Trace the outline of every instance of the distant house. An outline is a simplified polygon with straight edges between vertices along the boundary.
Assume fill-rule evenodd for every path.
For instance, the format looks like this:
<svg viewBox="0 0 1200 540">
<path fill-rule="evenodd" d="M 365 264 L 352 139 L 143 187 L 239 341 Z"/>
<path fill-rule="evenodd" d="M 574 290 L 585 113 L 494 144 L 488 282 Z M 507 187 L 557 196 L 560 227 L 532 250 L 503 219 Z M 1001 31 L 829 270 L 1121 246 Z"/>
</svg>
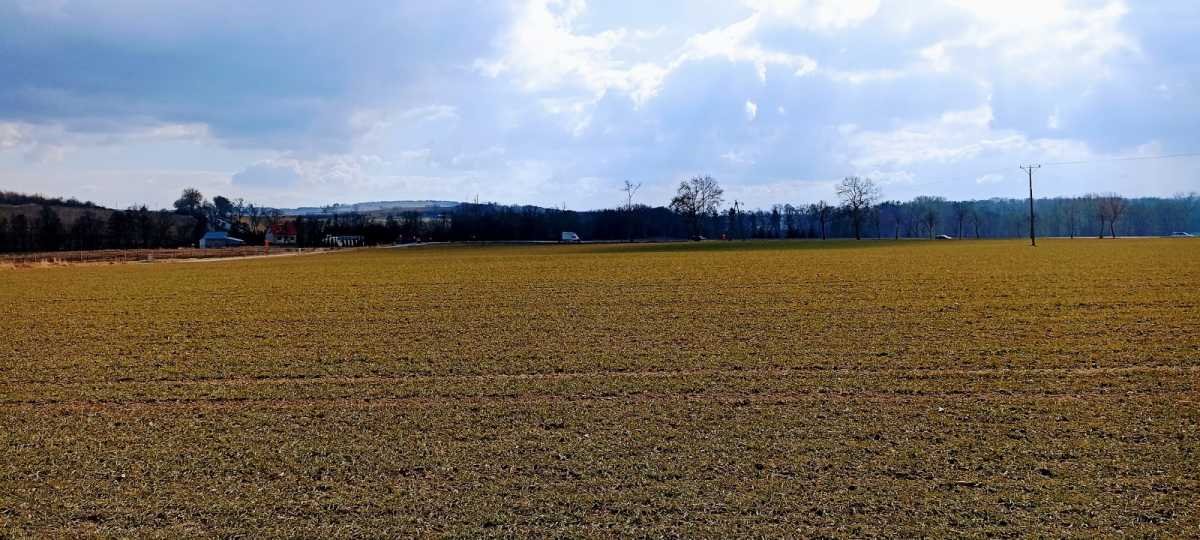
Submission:
<svg viewBox="0 0 1200 540">
<path fill-rule="evenodd" d="M 271 243 L 279 245 L 296 245 L 298 236 L 296 224 L 293 220 L 287 222 L 279 223 L 272 226 L 268 234 L 268 238 Z"/>
<path fill-rule="evenodd" d="M 235 247 L 244 245 L 244 241 L 240 239 L 229 236 L 227 232 L 221 231 L 207 232 L 201 239 L 199 243 L 199 248 L 218 248 Z"/>
</svg>

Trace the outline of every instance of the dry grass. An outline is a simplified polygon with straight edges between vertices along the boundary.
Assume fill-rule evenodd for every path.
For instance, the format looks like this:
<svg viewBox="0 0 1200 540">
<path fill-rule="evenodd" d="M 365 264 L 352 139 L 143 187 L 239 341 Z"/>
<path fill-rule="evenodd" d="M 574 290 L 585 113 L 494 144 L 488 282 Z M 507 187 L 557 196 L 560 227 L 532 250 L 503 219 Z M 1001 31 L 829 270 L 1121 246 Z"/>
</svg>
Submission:
<svg viewBox="0 0 1200 540">
<path fill-rule="evenodd" d="M 121 249 L 16 253 L 0 253 L 0 268 L 20 267 L 25 268 L 42 268 L 56 266 L 87 264 L 109 264 L 135 262 L 151 262 L 173 260 L 206 260 L 228 258 L 261 257 L 265 254 L 263 246 L 243 246 L 228 248 L 214 249 L 182 248 L 138 249 Z M 269 255 L 294 254 L 303 252 L 296 248 L 272 246 L 269 251 Z M 303 250 L 307 253 L 325 251 L 325 248 Z"/>
<path fill-rule="evenodd" d="M 1200 535 L 1200 407 L 1195 386 L 1200 367 L 1200 242 L 1172 240 L 1062 240 L 1031 249 L 1018 242 L 725 243 L 625 246 L 446 247 L 184 265 L 138 265 L 0 270 L 0 305 L 11 306 L 0 325 L 0 471 L 0 536 L 252 534 L 256 536 L 571 535 L 607 536 L 986 535 Z"/>
</svg>

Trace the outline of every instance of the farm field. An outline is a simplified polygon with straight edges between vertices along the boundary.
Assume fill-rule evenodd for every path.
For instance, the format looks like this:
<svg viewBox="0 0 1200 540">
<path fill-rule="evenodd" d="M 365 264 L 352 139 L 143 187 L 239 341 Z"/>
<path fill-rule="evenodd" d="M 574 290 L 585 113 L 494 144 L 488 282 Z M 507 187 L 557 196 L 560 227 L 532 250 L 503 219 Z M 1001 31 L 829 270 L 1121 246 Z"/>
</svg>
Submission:
<svg viewBox="0 0 1200 540">
<path fill-rule="evenodd" d="M 1200 536 L 1200 241 L 1161 239 L 1047 239 L 1034 249 L 1019 241 L 804 241 L 552 246 L 443 246 L 192 264 L 154 264 L 0 269 L 0 537 L 228 535 L 330 537 L 490 536 L 1015 536 Z"/>
</svg>

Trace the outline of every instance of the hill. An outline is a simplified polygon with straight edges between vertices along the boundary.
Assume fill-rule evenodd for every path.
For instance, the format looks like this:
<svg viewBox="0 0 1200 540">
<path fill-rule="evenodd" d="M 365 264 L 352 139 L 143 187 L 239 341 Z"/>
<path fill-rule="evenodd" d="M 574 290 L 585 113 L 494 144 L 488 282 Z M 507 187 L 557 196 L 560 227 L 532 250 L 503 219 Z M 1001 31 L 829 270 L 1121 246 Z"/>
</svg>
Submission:
<svg viewBox="0 0 1200 540">
<path fill-rule="evenodd" d="M 406 200 L 402 201 L 375 201 L 346 204 L 336 204 L 325 207 L 302 207 L 290 209 L 283 208 L 279 209 L 282 214 L 288 216 L 311 216 L 335 213 L 362 213 L 360 214 L 391 211 L 395 212 L 414 211 L 449 210 L 460 205 L 460 202 L 431 200 Z"/>
</svg>

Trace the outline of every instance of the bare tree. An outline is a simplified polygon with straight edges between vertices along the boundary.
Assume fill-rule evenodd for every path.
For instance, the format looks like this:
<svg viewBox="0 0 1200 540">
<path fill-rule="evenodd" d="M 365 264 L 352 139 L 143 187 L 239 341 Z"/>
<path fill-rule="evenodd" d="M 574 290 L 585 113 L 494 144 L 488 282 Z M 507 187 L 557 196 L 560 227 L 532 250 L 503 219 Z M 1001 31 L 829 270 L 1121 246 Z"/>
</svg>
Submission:
<svg viewBox="0 0 1200 540">
<path fill-rule="evenodd" d="M 974 231 L 975 239 L 981 239 L 981 230 L 983 226 L 983 213 L 974 205 L 972 205 L 969 210 L 969 217 Z"/>
<path fill-rule="evenodd" d="M 1103 227 L 1103 220 L 1107 220 L 1111 237 L 1116 239 L 1115 228 L 1115 224 L 1125 211 L 1127 207 L 1127 200 L 1115 193 L 1108 193 L 1100 196 L 1098 202 L 1098 206 L 1102 221 L 1102 229 Z"/>
<path fill-rule="evenodd" d="M 247 208 L 251 224 L 251 230 L 256 233 L 258 232 L 260 220 L 263 212 L 262 208 L 253 204 L 249 204 Z"/>
<path fill-rule="evenodd" d="M 715 215 L 722 201 L 723 192 L 716 180 L 709 175 L 694 177 L 687 181 L 681 182 L 674 197 L 669 205 L 672 210 L 683 216 L 689 225 L 693 238 L 701 235 L 701 219 L 706 216 Z"/>
<path fill-rule="evenodd" d="M 282 212 L 277 209 L 273 208 L 265 212 L 265 218 L 268 230 L 274 230 L 282 221 Z"/>
<path fill-rule="evenodd" d="M 642 183 L 634 183 L 629 180 L 625 180 L 622 190 L 625 194 L 625 204 L 623 208 L 626 215 L 626 224 L 629 241 L 633 243 L 636 224 L 636 216 L 634 204 L 634 197 L 639 189 L 642 187 Z"/>
<path fill-rule="evenodd" d="M 1099 222 L 1099 227 L 1098 238 L 1104 238 L 1104 231 L 1107 215 L 1104 210 L 1100 195 L 1093 193 L 1088 193 L 1083 198 L 1083 203 L 1090 212 L 1096 217 Z"/>
<path fill-rule="evenodd" d="M 837 187 L 837 193 L 847 211 L 850 216 L 856 240 L 861 238 L 861 230 L 865 215 L 869 209 L 879 197 L 880 191 L 869 178 L 851 177 L 845 177 Z"/>
<path fill-rule="evenodd" d="M 811 211 L 813 215 L 817 217 L 819 223 L 821 238 L 823 240 L 827 239 L 827 224 L 831 221 L 833 208 L 823 200 L 819 200 L 816 204 L 812 205 Z"/>
<path fill-rule="evenodd" d="M 964 225 L 967 218 L 971 211 L 972 203 L 963 201 L 954 203 L 953 208 L 953 213 L 957 226 L 957 239 L 961 239 L 963 236 Z"/>
<path fill-rule="evenodd" d="M 1170 228 L 1176 231 L 1185 231 L 1193 213 L 1200 204 L 1200 195 L 1195 192 L 1185 193 L 1181 192 L 1173 195 L 1170 204 L 1172 208 L 1168 211 Z"/>
<path fill-rule="evenodd" d="M 799 210 L 791 204 L 784 204 L 784 213 L 785 235 L 789 238 L 795 238 L 798 234 L 800 215 Z"/>
<path fill-rule="evenodd" d="M 919 220 L 926 230 L 929 238 L 933 239 L 936 231 L 936 227 L 940 217 L 939 210 L 941 206 L 945 203 L 945 199 L 941 197 L 931 196 L 920 196 L 914 199 L 914 203 L 919 209 Z"/>
<path fill-rule="evenodd" d="M 624 207 L 625 210 L 629 211 L 633 209 L 634 205 L 633 200 L 638 190 L 642 187 L 642 183 L 636 183 L 636 184 L 629 180 L 625 180 L 622 190 L 625 194 L 626 201 Z"/>
<path fill-rule="evenodd" d="M 1080 218 L 1081 202 L 1076 198 L 1071 198 L 1065 201 L 1064 209 L 1068 230 L 1069 237 L 1074 239 Z"/>
</svg>

